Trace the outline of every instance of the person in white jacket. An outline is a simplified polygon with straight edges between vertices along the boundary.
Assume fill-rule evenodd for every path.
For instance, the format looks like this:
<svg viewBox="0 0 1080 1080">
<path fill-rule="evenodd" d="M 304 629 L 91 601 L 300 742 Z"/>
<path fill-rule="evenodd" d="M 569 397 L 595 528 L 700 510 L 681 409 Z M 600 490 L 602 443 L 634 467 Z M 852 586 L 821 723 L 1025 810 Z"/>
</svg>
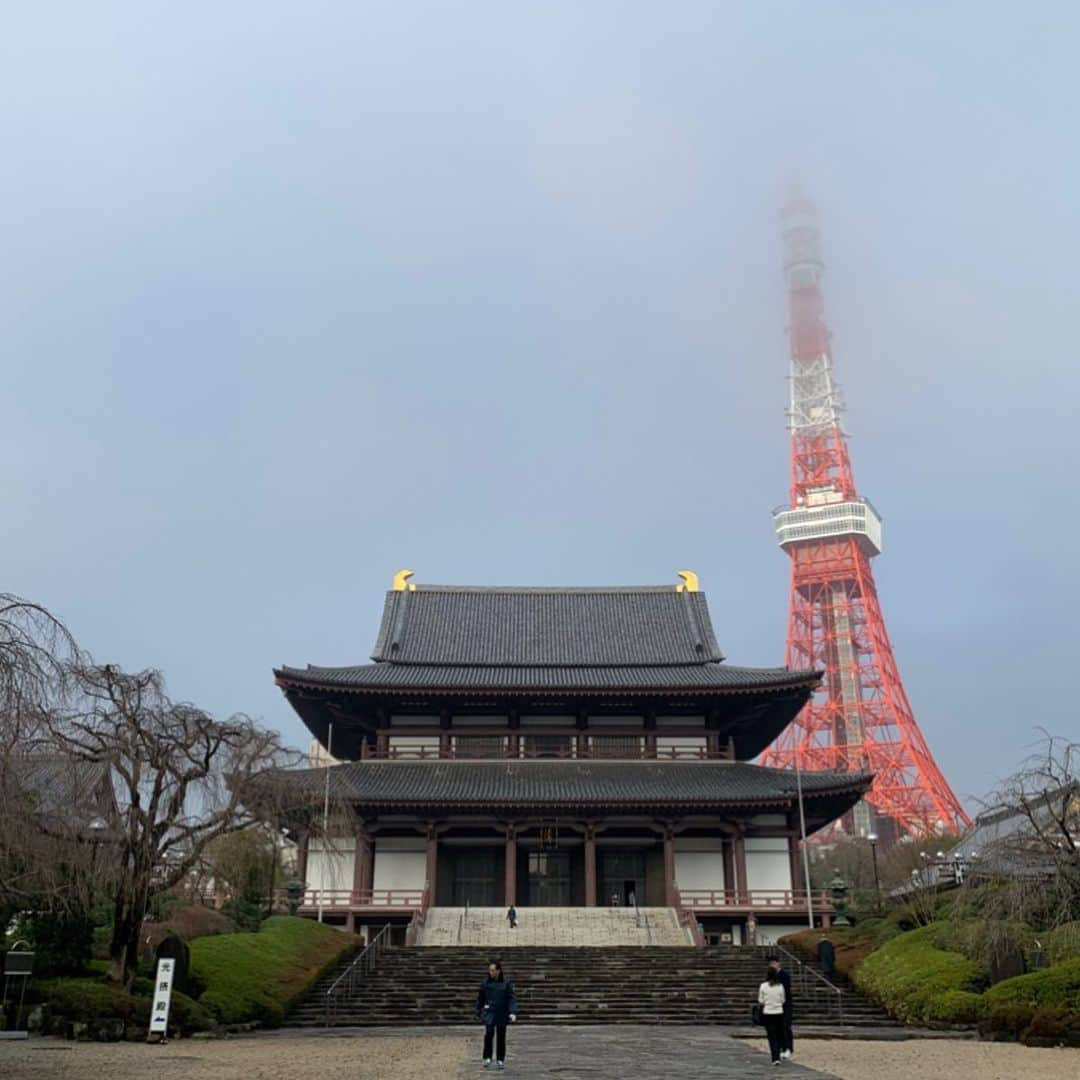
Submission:
<svg viewBox="0 0 1080 1080">
<path fill-rule="evenodd" d="M 767 973 L 766 980 L 759 985 L 758 999 L 767 1036 L 773 1065 L 778 1066 L 781 1062 L 780 1052 L 783 1041 L 784 1019 L 784 1009 L 786 998 L 786 992 L 780 980 L 779 972 L 771 966 Z"/>
</svg>

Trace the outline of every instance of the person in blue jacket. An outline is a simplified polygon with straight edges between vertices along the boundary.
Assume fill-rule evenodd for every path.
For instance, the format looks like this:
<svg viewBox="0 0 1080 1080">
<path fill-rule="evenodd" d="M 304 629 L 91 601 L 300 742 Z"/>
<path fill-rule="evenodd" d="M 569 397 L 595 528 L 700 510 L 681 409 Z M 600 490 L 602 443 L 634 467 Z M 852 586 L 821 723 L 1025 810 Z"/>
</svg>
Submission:
<svg viewBox="0 0 1080 1080">
<path fill-rule="evenodd" d="M 488 966 L 488 974 L 480 986 L 476 1004 L 476 1015 L 485 1025 L 483 1052 L 483 1064 L 486 1069 L 491 1066 L 494 1047 L 497 1069 L 505 1068 L 507 1024 L 516 1021 L 517 1005 L 513 981 L 506 978 L 500 961 L 492 960 Z"/>
</svg>

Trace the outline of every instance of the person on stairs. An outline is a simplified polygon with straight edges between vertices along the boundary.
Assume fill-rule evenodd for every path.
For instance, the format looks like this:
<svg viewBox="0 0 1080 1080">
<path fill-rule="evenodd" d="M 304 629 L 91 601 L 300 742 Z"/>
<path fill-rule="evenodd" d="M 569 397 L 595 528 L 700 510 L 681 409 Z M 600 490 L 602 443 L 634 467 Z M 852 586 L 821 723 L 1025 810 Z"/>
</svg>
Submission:
<svg viewBox="0 0 1080 1080">
<path fill-rule="evenodd" d="M 835 948 L 829 937 L 823 933 L 817 947 L 817 958 L 824 974 L 826 978 L 832 980 L 834 976 L 835 966 Z"/>
<path fill-rule="evenodd" d="M 517 915 L 516 908 L 512 903 L 507 912 L 506 916 L 510 929 L 516 929 L 517 921 Z"/>
<path fill-rule="evenodd" d="M 761 1011 L 761 1018 L 766 1031 L 772 1063 L 775 1067 L 781 1064 L 781 1053 L 784 1025 L 784 1007 L 786 995 L 778 970 L 770 964 L 767 970 L 765 981 L 760 984 L 758 994 L 758 1001 Z"/>
<path fill-rule="evenodd" d="M 781 1045 L 781 1058 L 786 1060 L 793 1057 L 793 999 L 790 974 L 781 965 L 780 957 L 774 954 L 768 957 L 769 967 L 777 972 L 779 980 L 785 991 L 785 1000 L 783 1016 L 784 1020 Z"/>
<path fill-rule="evenodd" d="M 508 1023 L 516 1022 L 517 1005 L 513 981 L 505 978 L 500 960 L 492 960 L 488 966 L 488 973 L 480 986 L 476 1004 L 476 1016 L 484 1022 L 483 1067 L 490 1068 L 494 1049 L 496 1068 L 501 1069 L 505 1068 L 506 1052 L 506 1033 Z"/>
</svg>

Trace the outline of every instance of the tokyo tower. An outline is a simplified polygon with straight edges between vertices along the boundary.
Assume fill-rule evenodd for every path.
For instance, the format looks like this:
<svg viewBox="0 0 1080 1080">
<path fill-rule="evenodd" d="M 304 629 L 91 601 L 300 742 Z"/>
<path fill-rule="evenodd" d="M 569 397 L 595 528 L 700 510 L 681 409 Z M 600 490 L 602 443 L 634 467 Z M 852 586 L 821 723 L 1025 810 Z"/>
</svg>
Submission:
<svg viewBox="0 0 1080 1080">
<path fill-rule="evenodd" d="M 795 721 L 764 755 L 762 763 L 776 767 L 874 772 L 877 776 L 867 798 L 879 818 L 891 818 L 898 830 L 909 834 L 954 833 L 971 822 L 938 768 L 916 722 L 901 680 L 878 600 L 870 560 L 881 552 L 882 521 L 870 501 L 858 495 L 842 423 L 843 399 L 835 381 L 821 285 L 824 271 L 814 206 L 794 195 L 783 209 L 784 267 L 789 294 L 791 479 L 790 505 L 776 511 L 773 519 L 781 548 L 791 557 L 792 570 L 786 660 L 789 667 L 825 669 L 823 684 Z M 857 806 L 845 826 L 860 836 L 879 829 L 865 801 Z"/>
</svg>

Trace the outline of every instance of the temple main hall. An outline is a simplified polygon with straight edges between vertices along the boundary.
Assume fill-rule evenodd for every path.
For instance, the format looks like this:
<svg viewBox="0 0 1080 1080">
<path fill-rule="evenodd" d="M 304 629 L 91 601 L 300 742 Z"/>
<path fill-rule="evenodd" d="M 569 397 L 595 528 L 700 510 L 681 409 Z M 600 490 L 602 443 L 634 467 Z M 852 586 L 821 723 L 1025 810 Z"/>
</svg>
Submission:
<svg viewBox="0 0 1080 1080">
<path fill-rule="evenodd" d="M 724 660 L 696 574 L 682 570 L 678 584 L 638 587 L 553 588 L 414 585 L 411 571 L 400 571 L 388 592 L 370 663 L 341 667 L 280 667 L 274 677 L 331 764 L 289 774 L 311 806 L 333 806 L 328 836 L 297 830 L 304 895 L 300 912 L 361 930 L 390 923 L 401 928 L 434 907 L 671 907 L 699 942 L 766 941 L 830 915 L 828 896 L 807 894 L 800 850 L 799 783 L 807 836 L 848 812 L 870 787 L 871 776 L 861 773 L 794 772 L 765 768 L 752 762 L 790 724 L 820 682 L 821 672 L 735 666 Z"/>
</svg>

